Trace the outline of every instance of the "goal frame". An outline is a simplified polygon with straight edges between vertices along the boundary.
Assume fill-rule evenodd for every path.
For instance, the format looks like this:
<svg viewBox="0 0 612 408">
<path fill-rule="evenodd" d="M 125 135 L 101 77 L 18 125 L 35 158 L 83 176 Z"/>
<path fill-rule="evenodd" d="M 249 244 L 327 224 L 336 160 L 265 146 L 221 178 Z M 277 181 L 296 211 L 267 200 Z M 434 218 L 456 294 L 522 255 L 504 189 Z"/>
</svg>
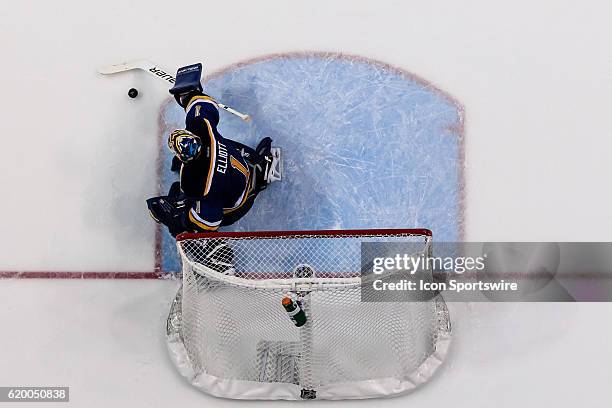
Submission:
<svg viewBox="0 0 612 408">
<path fill-rule="evenodd" d="M 431 378 L 443 361 L 449 347 L 451 338 L 450 321 L 445 303 L 440 294 L 432 302 L 438 324 L 442 329 L 435 340 L 433 353 L 413 372 L 409 376 L 402 378 L 376 378 L 372 380 L 337 383 L 316 387 L 316 390 L 290 383 L 274 382 L 259 382 L 217 377 L 205 372 L 195 372 L 190 362 L 184 343 L 182 329 L 183 281 L 172 303 L 166 330 L 167 344 L 171 357 L 180 373 L 199 389 L 214 396 L 236 399 L 263 399 L 267 400 L 280 399 L 311 399 L 314 395 L 318 399 L 357 399 L 396 396 L 410 392 Z M 183 268 L 188 267 L 198 273 L 196 262 L 187 261 L 181 245 L 182 241 L 204 239 L 245 239 L 338 238 L 363 238 L 365 242 L 370 237 L 422 237 L 427 249 L 431 251 L 432 239 L 432 231 L 424 228 L 411 228 L 409 229 L 372 229 L 275 231 L 188 233 L 179 234 L 176 239 L 178 251 L 184 263 Z M 335 288 L 358 287 L 361 283 L 361 271 L 354 271 L 352 276 L 340 276 L 336 278 L 319 278 L 315 276 L 306 278 L 270 278 L 256 279 L 227 275 L 206 269 L 205 273 L 226 284 L 263 290 L 288 291 L 304 291 L 308 293 Z M 306 344 L 312 334 L 304 331 L 308 330 L 308 324 L 300 332 Z"/>
<path fill-rule="evenodd" d="M 238 239 L 278 239 L 295 238 L 299 239 L 326 238 L 376 237 L 417 236 L 425 237 L 425 241 L 431 245 L 432 231 L 424 228 L 402 229 L 361 229 L 339 230 L 296 230 L 262 231 L 245 232 L 239 231 L 200 233 L 181 233 L 176 238 L 178 252 L 182 258 L 184 254 L 181 248 L 180 242 L 188 240 L 233 238 Z M 344 287 L 348 285 L 356 286 L 361 284 L 361 271 L 347 271 L 340 273 L 336 272 L 332 281 L 328 277 L 296 278 L 289 273 L 284 278 L 275 274 L 271 276 L 259 275 L 262 279 L 258 280 L 248 279 L 238 276 L 230 276 L 217 274 L 217 278 L 228 283 L 253 288 L 272 288 L 290 290 L 312 290 L 313 284 L 320 288 Z M 213 271 L 206 274 L 215 274 Z"/>
</svg>

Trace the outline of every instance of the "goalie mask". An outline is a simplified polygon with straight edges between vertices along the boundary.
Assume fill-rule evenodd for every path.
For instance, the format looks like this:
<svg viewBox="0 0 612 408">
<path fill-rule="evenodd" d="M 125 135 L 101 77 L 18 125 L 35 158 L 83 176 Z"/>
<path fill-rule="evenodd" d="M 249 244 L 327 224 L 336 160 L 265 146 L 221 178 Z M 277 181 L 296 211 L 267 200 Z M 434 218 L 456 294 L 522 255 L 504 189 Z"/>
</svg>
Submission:
<svg viewBox="0 0 612 408">
<path fill-rule="evenodd" d="M 174 131 L 169 135 L 168 142 L 168 146 L 174 153 L 181 162 L 186 163 L 195 159 L 200 155 L 203 148 L 202 141 L 200 137 L 186 130 L 179 129 Z"/>
</svg>

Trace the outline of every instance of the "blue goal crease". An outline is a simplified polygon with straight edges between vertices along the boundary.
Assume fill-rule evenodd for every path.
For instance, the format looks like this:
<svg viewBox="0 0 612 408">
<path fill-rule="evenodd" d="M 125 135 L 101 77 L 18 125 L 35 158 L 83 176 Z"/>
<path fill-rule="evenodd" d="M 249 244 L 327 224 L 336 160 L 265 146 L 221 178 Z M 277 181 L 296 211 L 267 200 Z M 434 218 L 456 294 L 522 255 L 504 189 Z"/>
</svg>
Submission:
<svg viewBox="0 0 612 408">
<path fill-rule="evenodd" d="M 355 60 L 334 56 L 286 56 L 239 66 L 205 82 L 205 91 L 224 103 L 253 116 L 249 124 L 222 110 L 219 130 L 223 136 L 253 146 L 266 135 L 283 151 L 283 181 L 272 185 L 259 195 L 250 213 L 225 231 L 382 228 L 430 228 L 436 241 L 456 241 L 461 238 L 462 212 L 462 191 L 461 108 L 441 92 L 407 75 L 364 60 Z M 161 240 L 161 269 L 165 272 L 177 272 L 181 266 L 174 239 L 164 230 Z M 176 104 L 166 104 L 162 113 L 164 135 L 184 125 L 184 114 Z M 161 190 L 165 194 L 177 175 L 170 172 L 171 155 L 163 139 Z"/>
</svg>

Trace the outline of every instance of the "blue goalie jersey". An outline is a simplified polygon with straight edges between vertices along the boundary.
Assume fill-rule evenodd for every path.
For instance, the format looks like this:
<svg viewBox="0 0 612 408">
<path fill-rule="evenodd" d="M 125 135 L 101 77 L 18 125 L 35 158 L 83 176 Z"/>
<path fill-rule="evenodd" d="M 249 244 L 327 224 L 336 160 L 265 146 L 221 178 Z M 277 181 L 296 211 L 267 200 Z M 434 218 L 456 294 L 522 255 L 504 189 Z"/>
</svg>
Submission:
<svg viewBox="0 0 612 408">
<path fill-rule="evenodd" d="M 213 99 L 207 96 L 195 96 L 186 106 L 186 130 L 198 135 L 203 141 L 204 149 L 198 158 L 182 165 L 180 175 L 180 183 L 182 192 L 194 202 L 187 216 L 186 224 L 192 226 L 194 231 L 215 231 L 222 225 L 229 225 L 228 219 L 236 218 L 237 213 L 245 213 L 251 205 L 245 205 L 251 198 L 255 182 L 253 175 L 254 171 L 244 158 L 255 153 L 253 149 L 234 141 L 222 137 L 217 130 L 219 119 L 219 112 Z"/>
</svg>

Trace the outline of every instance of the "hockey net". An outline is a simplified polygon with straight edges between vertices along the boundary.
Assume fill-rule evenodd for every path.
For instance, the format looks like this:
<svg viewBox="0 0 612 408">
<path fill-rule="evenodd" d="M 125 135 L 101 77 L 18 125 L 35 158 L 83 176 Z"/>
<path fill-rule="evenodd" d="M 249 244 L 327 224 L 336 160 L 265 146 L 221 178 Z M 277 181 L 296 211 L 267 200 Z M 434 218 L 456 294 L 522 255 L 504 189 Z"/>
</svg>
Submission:
<svg viewBox="0 0 612 408">
<path fill-rule="evenodd" d="M 180 372 L 199 388 L 216 396 L 247 399 L 362 398 L 394 395 L 407 392 L 428 380 L 443 360 L 450 341 L 450 322 L 446 306 L 440 295 L 427 301 L 411 302 L 367 302 L 362 298 L 361 255 L 363 242 L 415 242 L 420 253 L 429 254 L 431 250 L 431 232 L 423 229 L 384 230 L 183 234 L 177 238 L 177 247 L 183 263 L 182 284 L 172 304 L 167 326 L 167 337 L 170 353 Z M 298 301 L 307 318 L 306 324 L 297 328 L 281 305 L 281 298 L 288 296 Z"/>
</svg>

